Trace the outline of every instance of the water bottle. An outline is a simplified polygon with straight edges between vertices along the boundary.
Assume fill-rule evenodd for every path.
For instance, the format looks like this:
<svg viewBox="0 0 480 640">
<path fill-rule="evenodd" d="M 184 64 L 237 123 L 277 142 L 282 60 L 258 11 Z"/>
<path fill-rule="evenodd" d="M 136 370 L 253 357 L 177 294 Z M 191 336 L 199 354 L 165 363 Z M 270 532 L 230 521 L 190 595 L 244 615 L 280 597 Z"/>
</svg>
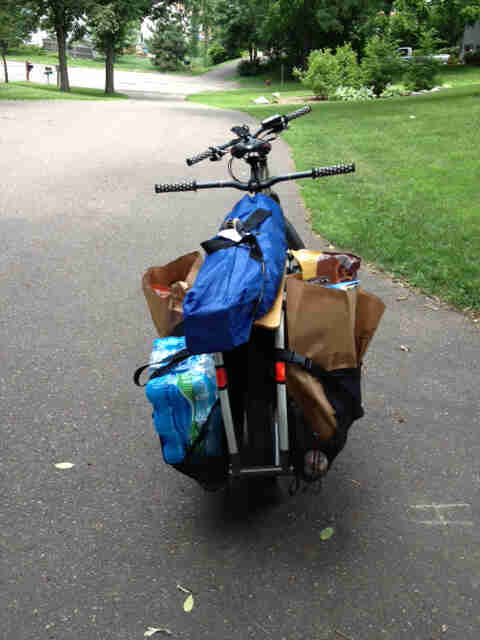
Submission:
<svg viewBox="0 0 480 640">
<path fill-rule="evenodd" d="M 146 395 L 154 407 L 153 416 L 155 428 L 161 439 L 163 456 L 167 463 L 176 464 L 183 461 L 187 450 L 199 434 L 212 409 L 217 397 L 217 393 L 214 360 L 212 355 L 197 355 L 189 358 L 178 364 L 163 376 L 151 379 L 146 385 Z M 170 337 L 155 340 L 150 360 L 150 372 L 168 363 L 168 357 L 185 348 L 185 338 Z"/>
<path fill-rule="evenodd" d="M 192 367 L 191 371 L 193 387 L 194 405 L 195 414 L 194 417 L 196 423 L 200 427 L 205 423 L 216 400 L 217 396 L 216 376 L 215 369 L 214 360 L 211 355 L 198 356 Z"/>
<path fill-rule="evenodd" d="M 174 355 L 186 347 L 185 338 L 183 337 L 169 337 L 167 338 L 159 338 L 154 340 L 150 359 L 150 370 L 149 368 L 150 375 L 156 369 L 164 365 L 168 362 L 168 358 Z M 186 368 L 185 361 L 179 365 L 177 370 L 184 369 Z"/>
</svg>

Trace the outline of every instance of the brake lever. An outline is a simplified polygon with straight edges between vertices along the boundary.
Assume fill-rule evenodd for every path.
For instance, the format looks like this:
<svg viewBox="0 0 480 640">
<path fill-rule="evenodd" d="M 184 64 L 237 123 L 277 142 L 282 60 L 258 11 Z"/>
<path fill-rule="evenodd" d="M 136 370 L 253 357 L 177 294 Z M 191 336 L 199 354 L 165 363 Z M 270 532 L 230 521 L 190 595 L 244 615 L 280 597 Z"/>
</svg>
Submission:
<svg viewBox="0 0 480 640">
<path fill-rule="evenodd" d="M 249 136 L 250 134 L 250 128 L 246 125 L 242 125 L 240 126 L 236 126 L 232 127 L 231 131 L 236 134 L 239 138 L 244 138 Z"/>
<path fill-rule="evenodd" d="M 218 147 L 209 147 L 209 151 L 211 152 L 210 158 L 209 158 L 212 162 L 221 160 L 227 152 L 222 150 Z"/>
</svg>

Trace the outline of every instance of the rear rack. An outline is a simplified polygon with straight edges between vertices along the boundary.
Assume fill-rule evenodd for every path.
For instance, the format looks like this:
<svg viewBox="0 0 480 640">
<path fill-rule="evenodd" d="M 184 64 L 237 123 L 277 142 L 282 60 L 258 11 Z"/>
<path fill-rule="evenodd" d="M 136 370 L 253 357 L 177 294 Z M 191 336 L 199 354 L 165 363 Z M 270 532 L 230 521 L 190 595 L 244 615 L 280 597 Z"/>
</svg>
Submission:
<svg viewBox="0 0 480 640">
<path fill-rule="evenodd" d="M 229 395 L 227 373 L 225 367 L 223 353 L 215 353 L 215 359 L 217 374 L 217 385 L 229 454 L 229 475 L 234 478 L 245 477 L 290 475 L 294 472 L 290 462 L 286 384 L 285 363 L 276 363 L 275 370 L 277 401 L 272 447 L 274 464 L 249 467 L 242 467 L 241 455 L 236 436 Z M 275 330 L 275 347 L 279 349 L 285 349 L 285 312 L 282 308 L 279 326 Z"/>
</svg>

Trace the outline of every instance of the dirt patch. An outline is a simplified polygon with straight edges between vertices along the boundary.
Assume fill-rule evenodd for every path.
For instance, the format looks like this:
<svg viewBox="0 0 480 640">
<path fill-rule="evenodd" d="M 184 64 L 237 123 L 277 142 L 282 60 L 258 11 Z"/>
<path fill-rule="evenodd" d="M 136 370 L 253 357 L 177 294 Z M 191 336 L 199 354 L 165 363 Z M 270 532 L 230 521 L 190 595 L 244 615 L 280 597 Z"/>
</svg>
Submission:
<svg viewBox="0 0 480 640">
<path fill-rule="evenodd" d="M 314 96 L 295 96 L 283 97 L 281 96 L 276 103 L 281 104 L 303 104 L 311 102 L 321 102 L 327 100 L 323 98 L 318 98 Z"/>
</svg>

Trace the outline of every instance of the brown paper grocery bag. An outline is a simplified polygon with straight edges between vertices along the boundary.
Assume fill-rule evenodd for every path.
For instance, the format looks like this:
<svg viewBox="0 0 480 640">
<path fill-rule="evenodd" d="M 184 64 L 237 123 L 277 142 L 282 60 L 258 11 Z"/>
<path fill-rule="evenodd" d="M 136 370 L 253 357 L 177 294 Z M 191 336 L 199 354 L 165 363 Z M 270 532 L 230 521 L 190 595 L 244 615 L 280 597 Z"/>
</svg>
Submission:
<svg viewBox="0 0 480 640">
<path fill-rule="evenodd" d="M 358 287 L 357 294 L 357 300 L 355 322 L 355 337 L 357 361 L 361 363 L 369 345 L 377 329 L 385 309 L 385 304 L 376 296 Z"/>
<path fill-rule="evenodd" d="M 357 366 L 356 348 L 354 336 L 356 301 L 356 290 L 341 291 L 306 282 L 299 276 L 287 277 L 286 300 L 288 339 L 288 347 L 303 356 L 307 357 L 327 371 L 345 368 L 353 368 Z M 287 366 L 287 389 L 311 426 L 320 444 L 333 438 L 337 425 L 334 410 L 328 400 L 321 382 L 299 366 L 291 364 Z"/>
<path fill-rule="evenodd" d="M 164 337 L 170 335 L 177 324 L 183 320 L 182 302 L 185 294 L 192 286 L 203 261 L 201 254 L 196 251 L 185 255 L 163 266 L 149 268 L 142 278 L 142 287 L 151 315 L 153 322 L 160 337 Z"/>
<path fill-rule="evenodd" d="M 316 284 L 305 282 L 298 275 L 287 278 L 287 312 L 288 348 L 293 350 L 329 371 L 359 367 L 384 311 L 385 306 L 379 298 L 359 288 L 354 288 L 343 291 L 329 288 Z M 332 438 L 337 427 L 335 412 L 328 400 L 321 382 L 297 365 L 292 364 L 287 366 L 287 390 L 297 403 L 315 433 L 319 446 Z"/>
<path fill-rule="evenodd" d="M 297 276 L 287 278 L 287 320 L 289 348 L 310 359 L 328 371 L 344 368 L 355 368 L 357 364 L 356 349 L 354 335 L 356 299 L 356 289 L 345 291 L 332 289 L 303 281 Z"/>
</svg>

